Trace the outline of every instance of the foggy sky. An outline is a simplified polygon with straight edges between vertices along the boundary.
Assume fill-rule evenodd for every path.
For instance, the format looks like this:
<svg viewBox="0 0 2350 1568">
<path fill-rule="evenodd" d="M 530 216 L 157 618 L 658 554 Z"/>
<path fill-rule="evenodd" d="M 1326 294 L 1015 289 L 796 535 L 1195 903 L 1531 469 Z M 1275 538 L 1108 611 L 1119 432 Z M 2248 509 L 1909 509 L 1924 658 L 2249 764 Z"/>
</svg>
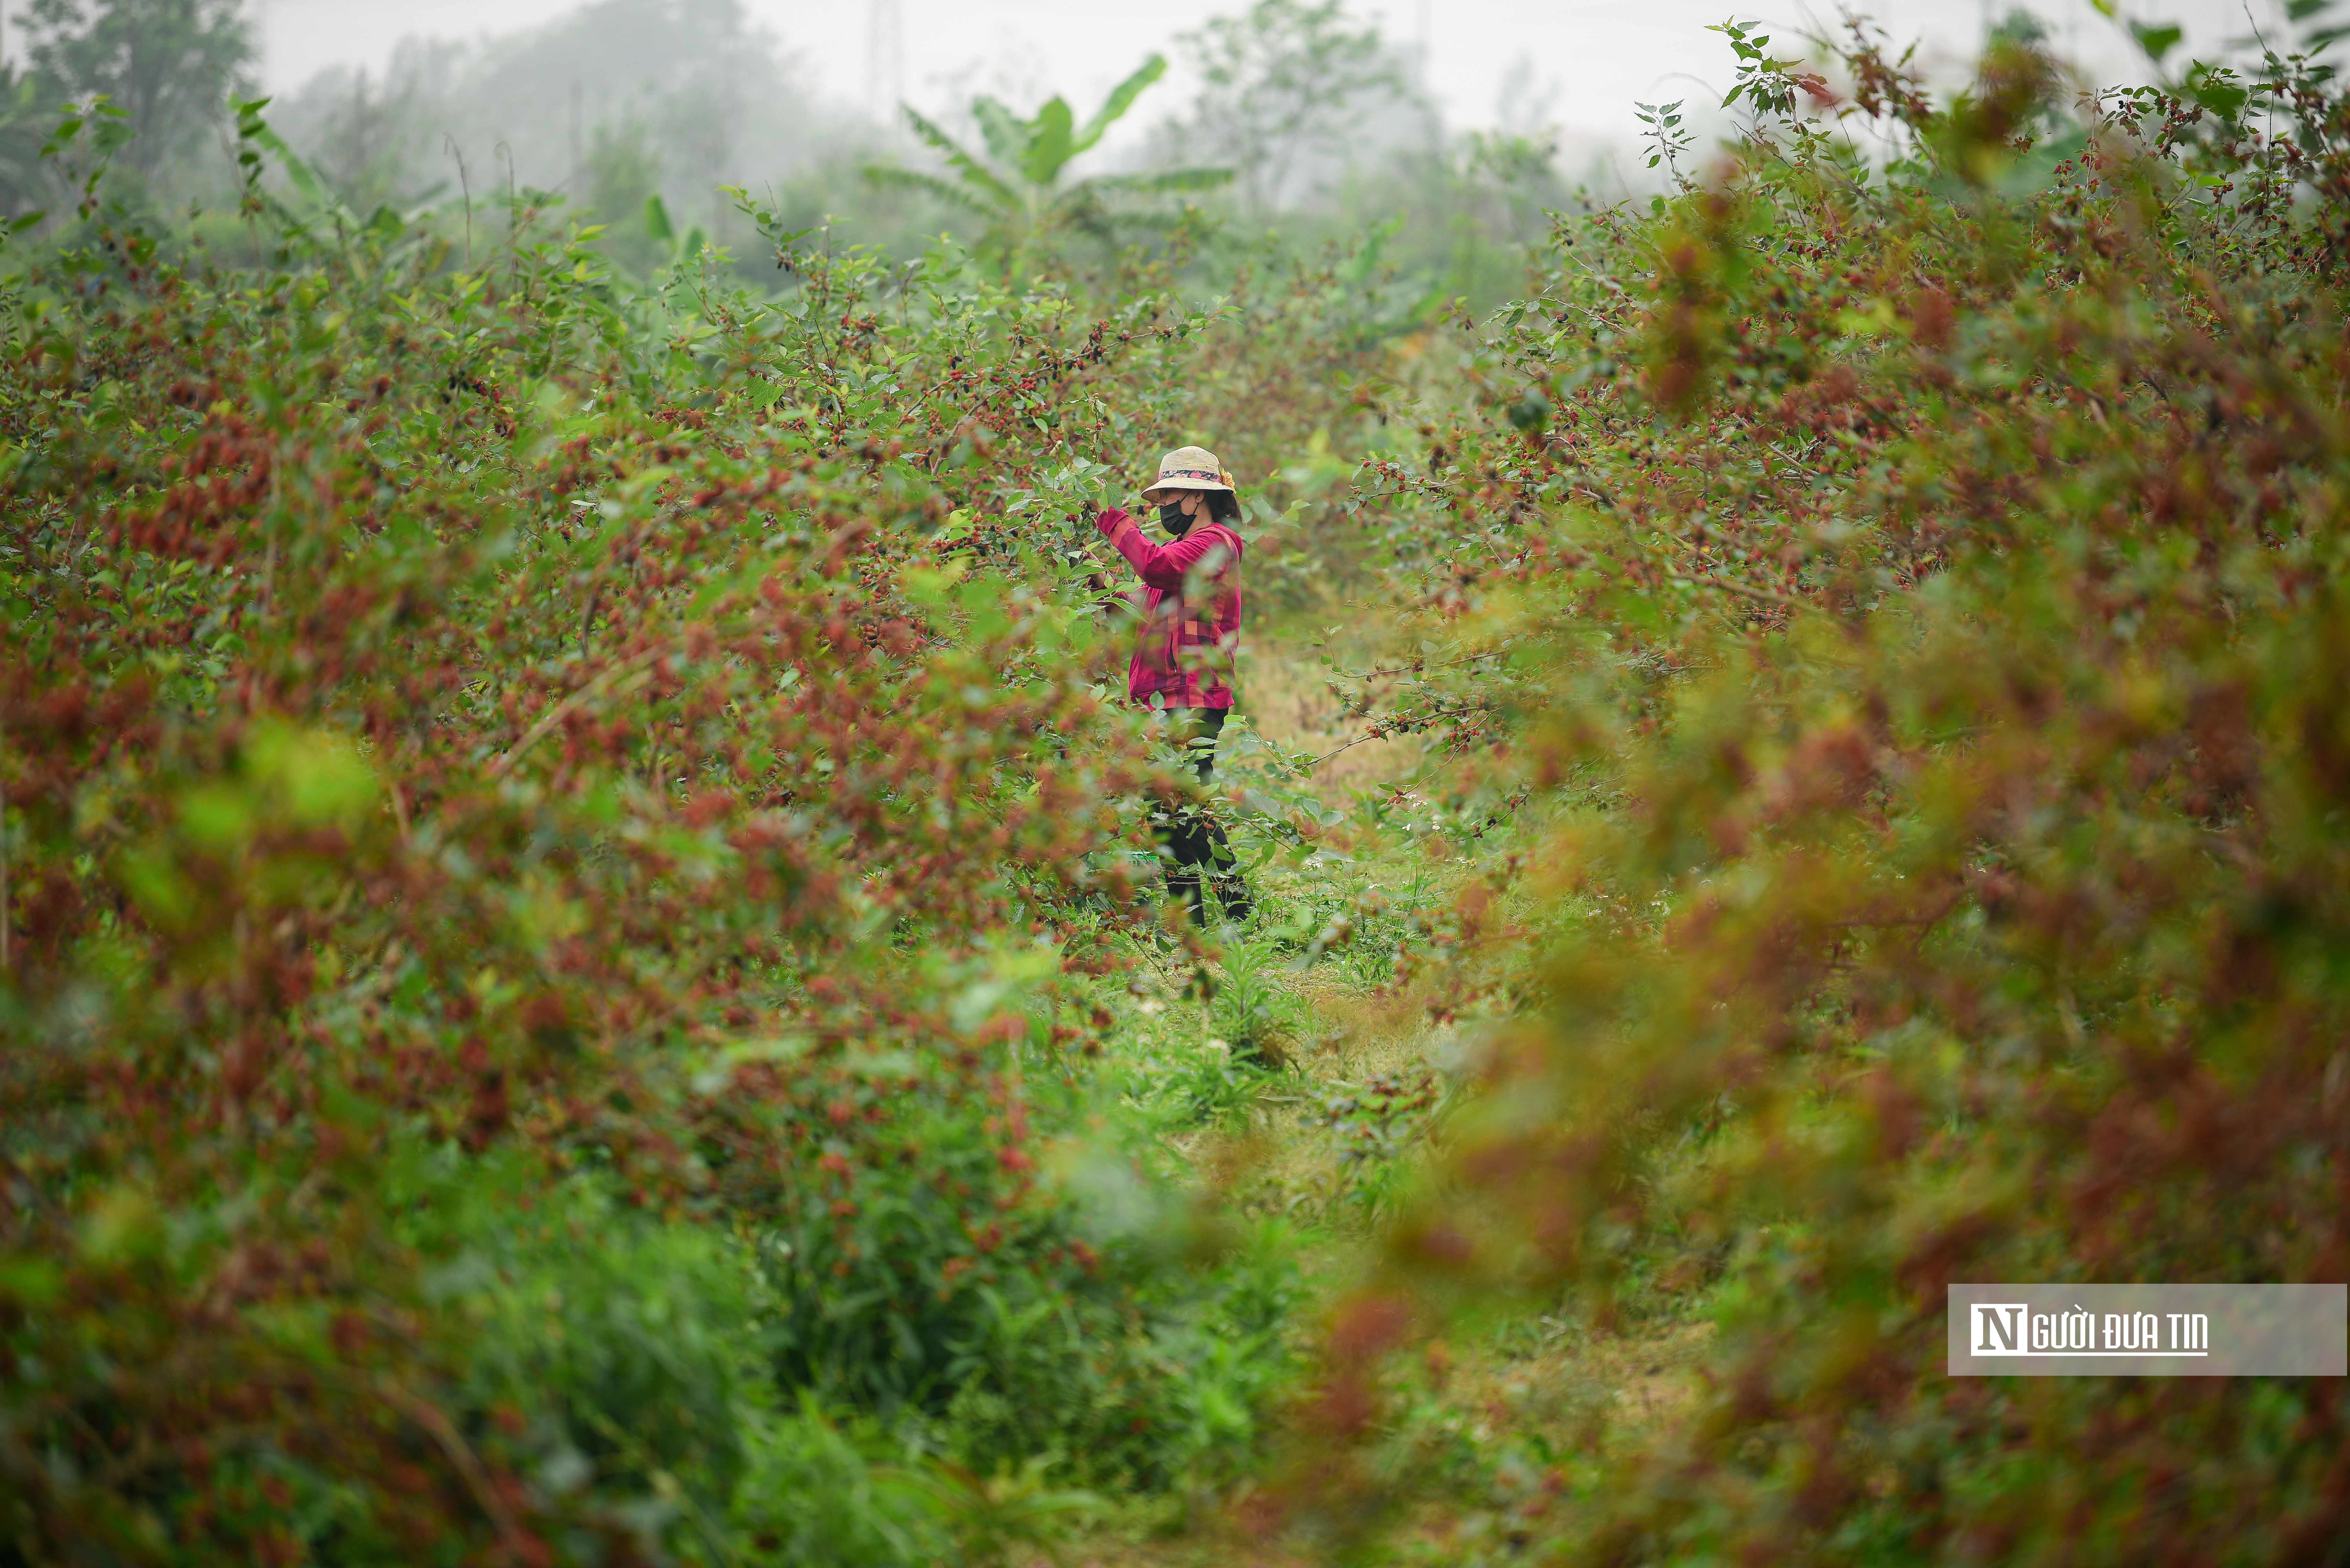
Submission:
<svg viewBox="0 0 2350 1568">
<path fill-rule="evenodd" d="M 1528 60 L 1543 119 L 1586 138 L 1628 140 L 1633 100 L 1718 99 L 1731 76 L 1723 40 L 1703 29 L 1730 13 L 1780 23 L 1836 20 L 1836 0 L 1768 0 L 1735 7 L 1727 0 L 1392 0 L 1355 5 L 1357 14 L 1380 16 L 1389 37 L 1409 46 L 1449 122 L 1460 129 L 1497 123 L 1500 88 L 1516 61 Z M 905 97 L 931 109 L 989 87 L 1033 100 L 1056 89 L 1070 95 L 1081 113 L 1154 48 L 1170 51 L 1174 71 L 1137 109 L 1128 134 L 1190 96 L 1171 36 L 1216 14 L 1240 11 L 1242 0 L 896 0 L 903 23 Z M 526 26 L 573 9 L 577 0 L 251 0 L 263 19 L 268 88 L 283 92 L 329 64 L 381 66 L 400 37 L 419 33 L 460 40 Z M 873 0 L 746 0 L 746 8 L 778 38 L 812 88 L 838 105 L 862 109 L 868 99 L 868 38 Z M 1923 37 L 1927 55 L 1950 60 L 1970 53 L 1989 13 L 2005 14 L 2012 0 L 1876 0 L 1862 7 L 1898 40 Z M 2102 81 L 2134 73 L 2135 52 L 2085 0 L 2043 0 L 2034 6 L 2060 44 Z M 2246 9 L 2266 27 L 2278 22 L 2280 0 L 2123 0 L 2125 12 L 2187 26 L 2191 47 L 2246 33 Z"/>
</svg>

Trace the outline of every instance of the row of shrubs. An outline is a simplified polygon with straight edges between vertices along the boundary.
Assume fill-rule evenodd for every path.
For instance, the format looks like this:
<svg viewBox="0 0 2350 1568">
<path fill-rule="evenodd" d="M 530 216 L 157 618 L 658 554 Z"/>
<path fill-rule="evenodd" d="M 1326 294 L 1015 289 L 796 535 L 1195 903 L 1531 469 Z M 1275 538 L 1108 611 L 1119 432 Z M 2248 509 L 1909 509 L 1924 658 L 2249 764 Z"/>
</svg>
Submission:
<svg viewBox="0 0 2350 1568">
<path fill-rule="evenodd" d="M 615 276 L 559 211 L 516 209 L 505 244 L 470 258 L 434 229 L 359 220 L 279 144 L 248 106 L 247 247 L 218 256 L 114 207 L 97 146 L 85 210 L 9 255 L 0 504 L 0 1556 L 71 1562 L 982 1561 L 1050 1530 L 1087 1495 L 1187 1494 L 1246 1463 L 1290 1366 L 1291 1244 L 1199 1215 L 1096 1067 L 1123 965 L 1160 940 L 1147 798 L 1173 784 L 1126 717 L 1074 521 L 1125 487 L 1106 463 L 1343 351 L 1315 345 L 1326 273 L 1302 266 L 1246 331 L 1158 292 L 1003 280 L 949 244 L 910 273 L 747 213 L 786 265 L 775 295 L 742 289 L 720 257 L 682 254 L 643 287 Z"/>
</svg>

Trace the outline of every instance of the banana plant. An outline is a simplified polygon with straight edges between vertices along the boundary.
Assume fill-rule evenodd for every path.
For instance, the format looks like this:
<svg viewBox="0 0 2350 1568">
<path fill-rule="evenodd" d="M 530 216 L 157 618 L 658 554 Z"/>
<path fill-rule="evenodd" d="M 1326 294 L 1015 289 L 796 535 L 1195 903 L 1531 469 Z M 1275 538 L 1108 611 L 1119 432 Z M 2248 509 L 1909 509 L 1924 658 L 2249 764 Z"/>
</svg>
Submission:
<svg viewBox="0 0 2350 1568">
<path fill-rule="evenodd" d="M 1001 254 L 1013 271 L 1069 230 L 1107 236 L 1118 223 L 1138 216 L 1137 199 L 1213 188 L 1231 182 L 1235 171 L 1223 168 L 1190 168 L 1149 173 L 1063 179 L 1070 163 L 1095 145 L 1166 70 L 1165 57 L 1155 54 L 1114 89 L 1081 127 L 1066 99 L 1056 95 L 1024 119 L 989 95 L 974 99 L 971 108 L 985 145 L 985 156 L 973 152 L 910 106 L 902 107 L 907 122 L 919 139 L 943 157 L 953 179 L 892 164 L 868 164 L 865 173 L 876 183 L 922 192 L 987 220 L 983 248 Z"/>
<path fill-rule="evenodd" d="M 664 247 L 669 254 L 656 265 L 673 273 L 682 270 L 701 253 L 707 242 L 706 231 L 699 224 L 691 225 L 681 234 L 674 225 L 662 197 L 656 192 L 646 199 L 644 213 L 646 232 L 656 246 Z"/>
</svg>

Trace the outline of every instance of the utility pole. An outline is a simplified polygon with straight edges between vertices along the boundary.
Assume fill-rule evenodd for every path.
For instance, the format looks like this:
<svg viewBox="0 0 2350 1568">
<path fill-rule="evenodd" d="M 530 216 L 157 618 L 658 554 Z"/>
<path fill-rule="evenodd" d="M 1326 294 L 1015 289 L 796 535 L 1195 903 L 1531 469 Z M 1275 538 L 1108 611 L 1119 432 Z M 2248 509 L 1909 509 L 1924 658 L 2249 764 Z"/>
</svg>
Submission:
<svg viewBox="0 0 2350 1568">
<path fill-rule="evenodd" d="M 904 96 L 904 42 L 902 15 L 899 0 L 868 0 L 868 39 L 867 70 L 867 100 L 868 111 L 892 140 L 896 140 L 898 117 Z"/>
</svg>

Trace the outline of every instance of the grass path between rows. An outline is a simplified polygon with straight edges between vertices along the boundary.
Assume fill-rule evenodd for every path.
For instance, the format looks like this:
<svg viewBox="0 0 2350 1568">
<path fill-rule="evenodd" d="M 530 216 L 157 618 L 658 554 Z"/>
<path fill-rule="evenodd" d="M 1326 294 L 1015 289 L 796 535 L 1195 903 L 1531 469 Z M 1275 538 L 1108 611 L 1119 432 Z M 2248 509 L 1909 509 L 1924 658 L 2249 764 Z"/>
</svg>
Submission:
<svg viewBox="0 0 2350 1568">
<path fill-rule="evenodd" d="M 1473 1554 L 1478 1540 L 1506 1548 L 1507 1508 L 1494 1508 L 1529 1454 L 1562 1458 L 1599 1441 L 1638 1441 L 1694 1404 L 1711 1324 L 1669 1310 L 1606 1337 L 1574 1331 L 1531 1302 L 1521 1311 L 1466 1325 L 1406 1366 L 1390 1405 L 1391 1434 L 1379 1457 L 1418 1527 L 1401 1534 L 1403 1561 L 1456 1563 Z M 1251 1079 L 1245 1101 L 1166 1139 L 1200 1181 L 1242 1214 L 1287 1218 L 1303 1239 L 1310 1294 L 1298 1330 L 1309 1337 L 1321 1316 L 1320 1303 L 1357 1277 L 1373 1248 L 1384 1201 L 1409 1182 L 1426 1150 L 1425 1129 L 1399 1117 L 1402 1151 L 1389 1161 L 1348 1159 L 1348 1137 L 1330 1123 L 1329 1107 L 1376 1085 L 1443 1085 L 1461 1056 L 1460 1032 L 1430 1028 L 1416 1002 L 1325 969 L 1274 974 L 1290 1012 L 1281 1071 Z M 1269 1540 L 1250 1533 L 1232 1506 L 1241 1493 L 1139 1507 L 1097 1521 L 1054 1556 L 1026 1561 L 1103 1568 L 1285 1568 L 1326 1561 L 1309 1537 Z M 1321 756 L 1354 739 L 1302 638 L 1263 642 L 1243 668 L 1243 711 L 1260 732 L 1291 751 Z M 1348 806 L 1358 792 L 1409 787 L 1422 760 L 1416 742 L 1398 737 L 1350 746 L 1315 771 L 1315 791 L 1333 805 Z M 1202 1052 L 1213 1024 L 1187 989 L 1180 962 L 1139 981 L 1163 1040 L 1197 1027 Z M 1357 887 L 1414 876 L 1408 847 L 1354 836 L 1351 865 L 1316 874 Z"/>
</svg>

